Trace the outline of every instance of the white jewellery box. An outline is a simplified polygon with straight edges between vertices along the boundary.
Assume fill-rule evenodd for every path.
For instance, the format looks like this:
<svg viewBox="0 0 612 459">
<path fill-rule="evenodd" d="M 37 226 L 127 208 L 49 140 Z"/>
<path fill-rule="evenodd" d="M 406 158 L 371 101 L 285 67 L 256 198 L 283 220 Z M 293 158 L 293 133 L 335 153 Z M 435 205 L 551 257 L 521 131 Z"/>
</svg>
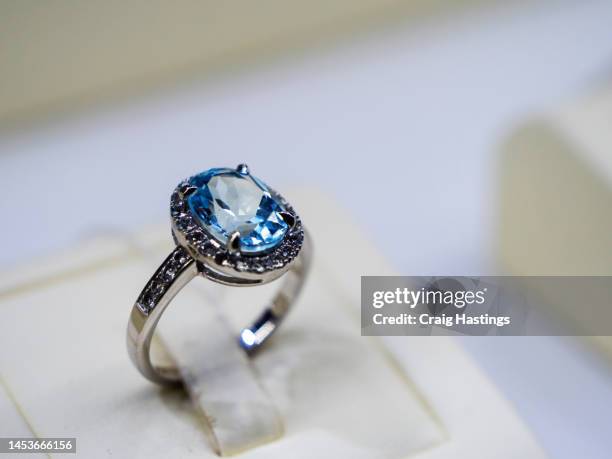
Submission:
<svg viewBox="0 0 612 459">
<path fill-rule="evenodd" d="M 539 458 L 545 456 L 511 406 L 450 337 L 362 337 L 360 331 L 360 275 L 393 275 L 388 263 L 359 232 L 349 217 L 327 196 L 309 188 L 286 194 L 314 238 L 314 261 L 308 282 L 290 315 L 264 349 L 250 361 L 237 347 L 234 334 L 268 301 L 275 285 L 246 288 L 225 287 L 197 277 L 175 298 L 160 322 L 158 346 L 181 368 L 187 390 L 161 388 L 145 380 L 132 365 L 126 352 L 125 335 L 130 308 L 144 285 L 173 246 L 168 224 L 130 236 L 117 234 L 73 248 L 70 252 L 4 273 L 0 285 L 0 437 L 76 437 L 77 456 L 146 458 L 215 457 L 219 454 L 251 458 L 471 458 Z"/>
</svg>

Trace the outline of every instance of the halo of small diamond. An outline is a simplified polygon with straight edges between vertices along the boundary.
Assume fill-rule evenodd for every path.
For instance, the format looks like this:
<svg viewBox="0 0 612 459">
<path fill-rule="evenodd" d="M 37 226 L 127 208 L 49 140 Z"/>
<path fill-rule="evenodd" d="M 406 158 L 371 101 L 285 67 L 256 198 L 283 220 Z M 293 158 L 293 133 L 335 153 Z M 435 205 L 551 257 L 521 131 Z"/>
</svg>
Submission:
<svg viewBox="0 0 612 459">
<path fill-rule="evenodd" d="M 181 235 L 185 247 L 193 258 L 208 265 L 216 265 L 234 271 L 239 277 L 240 273 L 259 274 L 285 269 L 297 256 L 301 249 L 304 237 L 304 232 L 301 220 L 291 205 L 279 194 L 274 191 L 270 190 L 275 199 L 279 201 L 285 209 L 295 217 L 295 225 L 287 231 L 283 239 L 277 246 L 266 252 L 255 255 L 236 253 L 230 253 L 226 247 L 209 234 L 200 226 L 192 213 L 182 192 L 188 188 L 190 179 L 186 179 L 177 186 L 171 195 L 170 208 L 173 235 L 176 243 L 180 245 L 177 233 Z"/>
</svg>

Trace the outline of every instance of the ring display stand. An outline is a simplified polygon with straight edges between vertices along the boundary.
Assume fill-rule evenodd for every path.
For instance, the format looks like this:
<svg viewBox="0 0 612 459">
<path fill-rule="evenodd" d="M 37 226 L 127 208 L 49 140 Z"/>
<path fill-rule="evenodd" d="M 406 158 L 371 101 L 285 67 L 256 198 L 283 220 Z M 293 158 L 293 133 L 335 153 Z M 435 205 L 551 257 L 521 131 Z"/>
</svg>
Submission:
<svg viewBox="0 0 612 459">
<path fill-rule="evenodd" d="M 207 304 L 206 296 L 202 301 L 182 301 L 176 299 L 175 312 L 164 328 L 164 332 L 158 342 L 171 357 L 181 374 L 184 386 L 191 398 L 195 408 L 205 422 L 205 429 L 209 434 L 211 446 L 217 454 L 228 457 L 278 439 L 282 436 L 284 427 L 279 412 L 261 383 L 257 374 L 245 352 L 239 347 L 235 330 L 232 330 L 219 304 Z M 202 279 L 198 287 L 218 290 Z M 189 317 L 188 321 L 180 320 Z"/>
<path fill-rule="evenodd" d="M 251 360 L 239 352 L 235 334 L 271 296 L 274 284 L 251 288 L 228 288 L 197 278 L 175 300 L 160 323 L 160 341 L 181 370 L 190 398 L 182 390 L 161 388 L 148 382 L 132 367 L 126 352 L 124 334 L 129 309 L 154 264 L 163 258 L 171 243 L 167 226 L 138 234 L 139 251 L 120 238 L 93 242 L 68 253 L 15 270 L 0 277 L 0 436 L 77 437 L 77 453 L 89 458 L 106 457 L 217 457 L 218 453 L 247 458 L 372 458 L 545 457 L 516 413 L 450 337 L 373 338 L 360 336 L 359 308 L 360 275 L 393 273 L 385 259 L 361 236 L 342 209 L 313 189 L 289 194 L 314 237 L 315 256 L 309 280 L 293 310 L 270 343 Z"/>
</svg>

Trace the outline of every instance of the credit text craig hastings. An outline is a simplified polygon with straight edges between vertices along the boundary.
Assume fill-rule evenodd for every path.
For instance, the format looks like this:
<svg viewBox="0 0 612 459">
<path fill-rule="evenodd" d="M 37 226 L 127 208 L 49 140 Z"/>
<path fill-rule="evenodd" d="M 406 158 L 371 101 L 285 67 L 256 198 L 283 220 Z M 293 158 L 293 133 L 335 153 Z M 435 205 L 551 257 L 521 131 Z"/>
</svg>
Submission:
<svg viewBox="0 0 612 459">
<path fill-rule="evenodd" d="M 487 307 L 487 288 L 476 290 L 457 290 L 451 291 L 429 290 L 422 288 L 417 290 L 399 287 L 393 290 L 374 291 L 372 298 L 372 307 L 381 311 L 372 315 L 372 320 L 375 325 L 400 325 L 435 326 L 450 327 L 466 325 L 479 326 L 477 325 L 504 327 L 511 323 L 510 317 L 497 315 L 484 312 Z M 382 311 L 382 308 L 388 305 L 400 305 L 402 309 L 407 309 L 407 312 L 398 312 L 397 306 L 389 308 L 393 311 Z"/>
</svg>

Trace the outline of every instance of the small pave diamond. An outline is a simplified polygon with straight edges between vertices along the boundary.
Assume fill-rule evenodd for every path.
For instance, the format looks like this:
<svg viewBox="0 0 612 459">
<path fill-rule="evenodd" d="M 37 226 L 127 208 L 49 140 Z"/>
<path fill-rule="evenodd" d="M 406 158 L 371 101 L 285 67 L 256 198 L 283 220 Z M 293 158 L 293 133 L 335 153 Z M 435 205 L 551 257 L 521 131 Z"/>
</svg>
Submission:
<svg viewBox="0 0 612 459">
<path fill-rule="evenodd" d="M 179 246 L 167 257 L 158 270 L 155 276 L 150 280 L 141 293 L 136 303 L 143 313 L 148 314 L 154 309 L 162 296 L 168 289 L 175 277 L 193 261 L 188 255 L 185 249 Z"/>
<path fill-rule="evenodd" d="M 189 179 L 189 186 L 196 188 L 186 199 L 187 204 L 199 225 L 226 247 L 231 236 L 238 232 L 240 251 L 249 254 L 257 254 L 274 248 L 282 241 L 289 227 L 280 214 L 286 210 L 272 194 L 265 184 L 248 173 L 246 166 L 239 171 L 227 168 L 210 169 Z"/>
</svg>

